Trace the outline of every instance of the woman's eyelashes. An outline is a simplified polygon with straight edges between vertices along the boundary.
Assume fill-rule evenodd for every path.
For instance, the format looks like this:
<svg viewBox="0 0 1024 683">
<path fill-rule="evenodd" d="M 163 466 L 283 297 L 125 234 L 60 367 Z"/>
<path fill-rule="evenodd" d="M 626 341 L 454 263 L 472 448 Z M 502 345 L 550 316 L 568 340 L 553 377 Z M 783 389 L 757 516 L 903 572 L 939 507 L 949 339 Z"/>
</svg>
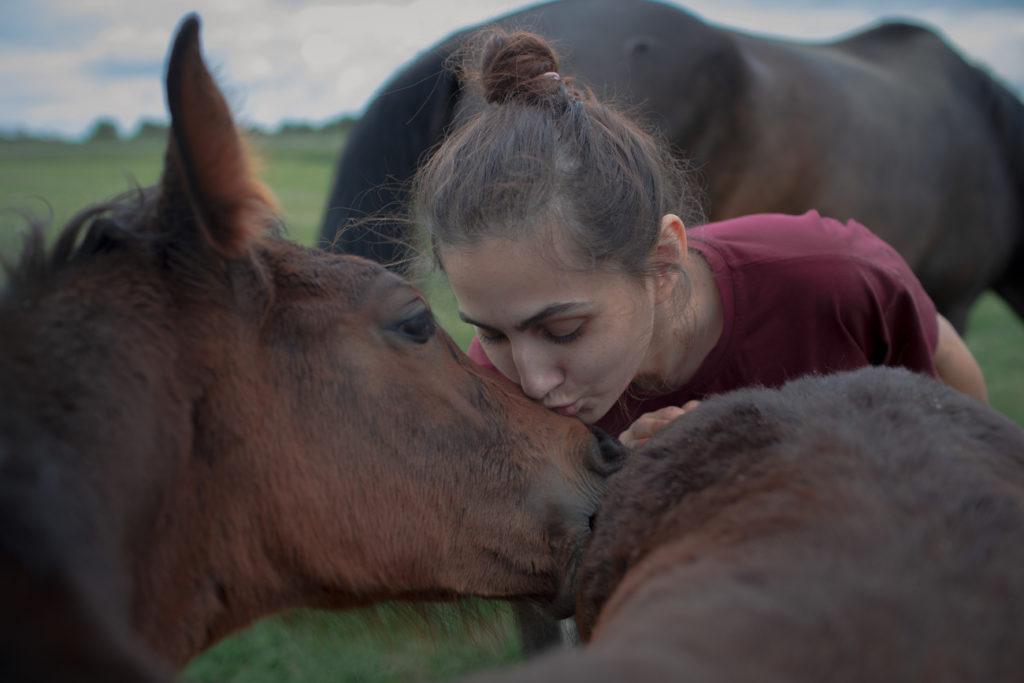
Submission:
<svg viewBox="0 0 1024 683">
<path fill-rule="evenodd" d="M 545 327 L 541 327 L 537 328 L 539 333 L 545 340 L 555 344 L 568 344 L 574 341 L 581 335 L 584 326 L 580 324 L 573 329 L 567 331 Z M 507 337 L 503 334 L 494 330 L 477 327 L 476 332 L 481 344 L 495 344 L 507 341 Z"/>
<path fill-rule="evenodd" d="M 582 331 L 583 327 L 582 324 L 575 329 L 565 334 L 555 334 L 552 330 L 544 329 L 543 332 L 544 336 L 553 343 L 558 344 L 568 344 L 578 338 Z"/>
<path fill-rule="evenodd" d="M 482 344 L 495 344 L 507 340 L 506 336 L 500 333 L 492 330 L 477 327 L 476 330 L 477 337 Z"/>
</svg>

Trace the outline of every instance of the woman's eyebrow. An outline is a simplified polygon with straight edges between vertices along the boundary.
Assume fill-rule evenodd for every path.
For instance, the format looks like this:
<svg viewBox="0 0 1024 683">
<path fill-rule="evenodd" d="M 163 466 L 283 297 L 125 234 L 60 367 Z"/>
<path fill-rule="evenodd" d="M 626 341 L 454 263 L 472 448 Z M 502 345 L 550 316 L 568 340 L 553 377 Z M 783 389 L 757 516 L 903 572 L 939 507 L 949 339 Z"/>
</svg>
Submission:
<svg viewBox="0 0 1024 683">
<path fill-rule="evenodd" d="M 468 324 L 484 330 L 490 333 L 498 334 L 498 330 L 490 326 L 470 318 L 460 310 L 457 313 L 458 317 L 464 322 Z"/>
<path fill-rule="evenodd" d="M 517 331 L 524 331 L 546 318 L 567 311 L 582 304 L 579 302 L 561 302 L 547 306 L 537 313 L 524 320 L 516 325 Z M 460 319 L 464 322 L 489 332 L 496 333 L 500 331 L 488 325 L 472 319 L 460 310 L 457 314 Z"/>
</svg>

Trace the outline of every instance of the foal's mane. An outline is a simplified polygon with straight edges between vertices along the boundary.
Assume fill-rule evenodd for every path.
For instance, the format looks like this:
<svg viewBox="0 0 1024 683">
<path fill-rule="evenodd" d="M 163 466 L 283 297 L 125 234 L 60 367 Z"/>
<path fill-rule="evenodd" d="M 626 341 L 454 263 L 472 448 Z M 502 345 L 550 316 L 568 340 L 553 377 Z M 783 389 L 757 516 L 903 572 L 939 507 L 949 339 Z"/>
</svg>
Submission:
<svg viewBox="0 0 1024 683">
<path fill-rule="evenodd" d="M 14 262 L 0 255 L 0 266 L 6 276 L 0 300 L 9 305 L 24 299 L 72 263 L 81 263 L 98 254 L 106 253 L 132 245 L 146 245 L 155 250 L 162 250 L 172 245 L 178 237 L 172 217 L 163 217 L 160 212 L 160 186 L 144 187 L 137 186 L 112 199 L 84 208 L 71 218 L 61 230 L 50 249 L 45 246 L 49 222 L 26 212 L 24 217 L 28 224 L 21 253 Z M 267 227 L 267 236 L 279 239 L 286 232 L 283 223 L 276 216 Z"/>
<path fill-rule="evenodd" d="M 159 242 L 164 240 L 168 235 L 142 229 L 142 226 L 155 225 L 155 217 L 156 189 L 136 187 L 113 199 L 87 207 L 72 217 L 60 232 L 49 252 L 46 246 L 46 238 L 49 222 L 28 213 L 24 214 L 28 227 L 21 252 L 14 263 L 0 256 L 0 264 L 6 276 L 2 298 L 8 303 L 19 300 L 52 278 L 69 264 L 120 248 L 128 243 Z"/>
</svg>

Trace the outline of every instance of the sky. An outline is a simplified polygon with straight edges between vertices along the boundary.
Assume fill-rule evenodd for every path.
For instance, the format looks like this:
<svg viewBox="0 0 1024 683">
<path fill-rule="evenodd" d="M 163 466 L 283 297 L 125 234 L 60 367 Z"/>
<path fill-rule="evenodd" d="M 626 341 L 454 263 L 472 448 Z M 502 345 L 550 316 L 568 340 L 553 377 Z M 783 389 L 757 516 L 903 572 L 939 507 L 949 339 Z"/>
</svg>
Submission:
<svg viewBox="0 0 1024 683">
<path fill-rule="evenodd" d="M 450 33 L 533 3 L 517 0 L 190 0 L 0 0 L 0 132 L 81 138 L 101 118 L 113 119 L 122 134 L 132 134 L 143 120 L 167 122 L 162 86 L 166 54 L 178 22 L 190 11 L 198 12 L 203 22 L 202 37 L 205 55 L 241 123 L 272 130 L 285 121 L 322 124 L 344 115 L 358 116 L 377 90 L 401 66 Z M 912 19 L 937 29 L 968 58 L 987 67 L 1024 99 L 1024 0 L 695 0 L 678 3 L 709 22 L 764 35 L 809 40 L 830 40 L 888 18 Z"/>
</svg>

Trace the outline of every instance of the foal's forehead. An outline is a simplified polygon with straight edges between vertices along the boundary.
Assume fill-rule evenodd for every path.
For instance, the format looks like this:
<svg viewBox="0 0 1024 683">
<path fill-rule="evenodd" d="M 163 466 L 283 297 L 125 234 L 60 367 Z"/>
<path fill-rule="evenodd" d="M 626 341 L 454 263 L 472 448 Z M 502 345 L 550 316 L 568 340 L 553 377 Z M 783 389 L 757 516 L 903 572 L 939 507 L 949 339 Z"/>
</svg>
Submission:
<svg viewBox="0 0 1024 683">
<path fill-rule="evenodd" d="M 382 266 L 366 259 L 348 255 L 333 254 L 316 249 L 273 241 L 268 252 L 269 260 L 275 272 L 276 285 L 280 288 L 294 289 L 307 294 L 320 294 L 362 297 L 386 271 Z"/>
<path fill-rule="evenodd" d="M 389 279 L 390 273 L 380 265 L 367 259 L 349 255 L 332 255 L 332 271 L 337 274 L 343 287 L 355 297 L 362 298 L 382 279 Z"/>
<path fill-rule="evenodd" d="M 279 261 L 275 278 L 279 293 L 278 300 L 283 304 L 316 300 L 340 311 L 371 310 L 383 315 L 388 315 L 407 306 L 416 299 L 426 301 L 422 293 L 408 281 L 375 262 L 358 256 L 335 254 L 301 247 L 289 257 Z"/>
</svg>

